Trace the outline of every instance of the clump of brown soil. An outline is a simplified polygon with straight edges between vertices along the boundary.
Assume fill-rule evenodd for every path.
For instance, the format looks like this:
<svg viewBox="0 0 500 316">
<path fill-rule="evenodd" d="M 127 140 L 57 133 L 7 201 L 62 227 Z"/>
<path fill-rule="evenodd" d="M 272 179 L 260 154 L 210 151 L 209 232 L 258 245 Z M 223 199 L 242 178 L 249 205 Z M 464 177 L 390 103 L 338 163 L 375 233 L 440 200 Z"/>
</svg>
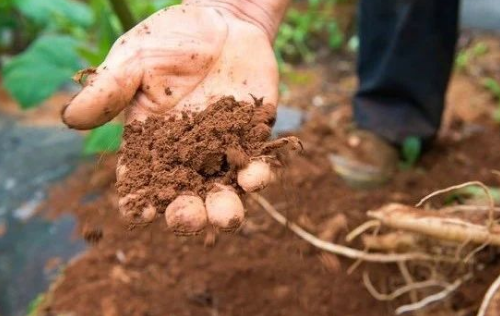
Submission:
<svg viewBox="0 0 500 316">
<path fill-rule="evenodd" d="M 243 192 L 237 182 L 237 171 L 246 166 L 251 159 L 265 155 L 272 160 L 274 156 L 269 156 L 276 148 L 276 141 L 268 143 L 275 117 L 275 107 L 270 104 L 264 104 L 261 99 L 255 99 L 254 104 L 238 102 L 232 97 L 224 97 L 199 113 L 182 113 L 181 119 L 158 117 L 152 117 L 143 122 L 135 121 L 125 127 L 124 138 L 125 144 L 121 152 L 122 158 L 121 162 L 126 168 L 125 176 L 118 176 L 117 189 L 121 198 L 131 194 L 135 197 L 128 200 L 121 206 L 127 211 L 127 218 L 135 223 L 143 220 L 142 211 L 152 206 L 160 213 L 164 212 L 167 206 L 181 193 L 195 194 L 204 198 L 216 183 L 232 186 L 239 194 Z"/>
</svg>

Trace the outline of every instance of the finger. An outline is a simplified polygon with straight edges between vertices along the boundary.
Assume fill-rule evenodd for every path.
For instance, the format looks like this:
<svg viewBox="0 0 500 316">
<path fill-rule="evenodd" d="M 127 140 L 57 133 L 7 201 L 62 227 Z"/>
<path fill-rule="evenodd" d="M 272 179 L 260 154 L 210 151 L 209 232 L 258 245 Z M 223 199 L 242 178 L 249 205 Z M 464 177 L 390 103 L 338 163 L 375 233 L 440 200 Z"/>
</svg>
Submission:
<svg viewBox="0 0 500 316">
<path fill-rule="evenodd" d="M 205 228 L 207 221 L 207 213 L 202 199 L 198 196 L 186 195 L 180 195 L 171 203 L 167 206 L 165 213 L 165 217 L 168 227 L 173 230 L 174 234 L 183 236 L 190 235 L 195 235 L 201 233 Z"/>
<path fill-rule="evenodd" d="M 111 60 L 106 62 L 98 68 L 94 74 L 90 75 L 84 88 L 68 105 L 63 108 L 62 114 L 62 118 L 65 124 L 72 128 L 79 129 L 90 129 L 101 125 L 111 120 L 130 103 L 136 92 L 141 82 L 142 72 L 141 67 L 135 62 L 126 57 L 115 57 L 120 55 L 116 52 Z"/>
<path fill-rule="evenodd" d="M 139 190 L 138 192 L 133 194 L 129 194 L 124 197 L 120 198 L 118 204 L 119 210 L 122 216 L 131 223 L 136 224 L 142 224 L 151 223 L 155 219 L 156 215 L 156 208 L 150 203 L 143 200 L 144 193 Z"/>
<path fill-rule="evenodd" d="M 238 195 L 229 187 L 219 185 L 216 189 L 208 193 L 206 199 L 206 208 L 209 222 L 222 231 L 227 232 L 233 232 L 241 226 L 244 218 L 244 207 Z"/>
<path fill-rule="evenodd" d="M 247 192 L 252 192 L 256 191 L 261 190 L 274 180 L 274 174 L 269 164 L 261 160 L 256 160 L 250 162 L 247 166 L 238 172 L 237 180 L 239 185 Z"/>
</svg>

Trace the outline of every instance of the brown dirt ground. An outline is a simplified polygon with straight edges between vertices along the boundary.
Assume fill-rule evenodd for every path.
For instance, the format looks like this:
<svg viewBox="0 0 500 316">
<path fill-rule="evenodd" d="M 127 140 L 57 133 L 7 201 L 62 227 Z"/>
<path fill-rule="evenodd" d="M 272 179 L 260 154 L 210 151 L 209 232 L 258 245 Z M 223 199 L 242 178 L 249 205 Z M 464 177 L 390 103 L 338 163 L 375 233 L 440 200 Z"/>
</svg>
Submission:
<svg viewBox="0 0 500 316">
<path fill-rule="evenodd" d="M 321 315 L 392 315 L 394 308 L 407 301 L 385 303 L 376 301 L 365 289 L 361 281 L 362 270 L 369 269 L 375 284 L 383 289 L 398 281 L 392 265 L 362 265 L 349 276 L 346 271 L 353 262 L 318 251 L 272 220 L 252 201 L 247 201 L 247 219 L 240 231 L 233 235 L 214 235 L 211 231 L 203 236 L 185 238 L 174 236 L 158 221 L 146 228 L 127 230 L 127 224 L 118 220 L 117 197 L 114 187 L 114 168 L 116 157 L 102 157 L 97 166 L 84 166 L 64 184 L 54 189 L 48 202 L 49 213 L 54 216 L 66 212 L 73 212 L 79 220 L 79 232 L 96 242 L 87 252 L 70 262 L 57 282 L 53 284 L 41 314 L 46 316 L 59 314 L 120 316 L 137 315 Z M 500 153 L 496 148 L 500 142 L 500 128 L 489 119 L 494 103 L 488 96 L 478 97 L 484 92 L 470 76 L 456 75 L 451 86 L 444 128 L 440 138 L 415 169 L 399 172 L 393 182 L 381 188 L 368 191 L 357 191 L 349 188 L 332 173 L 326 154 L 337 141 L 332 131 L 320 124 L 321 119 L 313 119 L 298 133 L 304 143 L 305 151 L 289 160 L 280 180 L 263 193 L 279 210 L 311 232 L 321 236 L 326 230 L 325 223 L 343 213 L 347 221 L 347 229 L 352 229 L 367 219 L 364 212 L 390 202 L 413 203 L 434 190 L 471 180 L 479 180 L 491 186 L 500 186 L 500 178 L 491 173 L 491 169 L 499 169 Z M 316 103 L 314 112 L 324 113 L 324 109 L 336 109 L 329 117 L 334 120 L 344 120 L 349 116 L 348 97 L 354 86 L 352 72 L 347 68 L 344 74 L 327 75 L 328 71 L 314 72 L 325 83 L 310 87 L 300 84 L 308 92 L 292 105 L 310 109 L 309 104 Z M 490 265 L 449 299 L 421 315 L 473 315 L 486 289 L 500 271 L 500 261 L 493 255 Z M 343 230 L 333 240 L 342 244 L 347 231 Z M 284 100 L 294 100 L 294 86 Z M 471 103 L 476 105 L 472 114 L 468 109 Z M 101 197 L 92 198 L 97 191 L 102 193 Z"/>
</svg>

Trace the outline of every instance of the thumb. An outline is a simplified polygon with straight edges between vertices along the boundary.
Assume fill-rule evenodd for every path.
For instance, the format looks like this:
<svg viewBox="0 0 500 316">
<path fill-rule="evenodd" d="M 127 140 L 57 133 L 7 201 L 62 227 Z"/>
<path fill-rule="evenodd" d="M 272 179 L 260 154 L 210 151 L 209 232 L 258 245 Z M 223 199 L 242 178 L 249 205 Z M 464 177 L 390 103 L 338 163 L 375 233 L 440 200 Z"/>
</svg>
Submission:
<svg viewBox="0 0 500 316">
<path fill-rule="evenodd" d="M 71 128 L 78 129 L 91 129 L 101 125 L 111 120 L 117 115 L 130 103 L 136 92 L 141 82 L 142 76 L 142 69 L 133 59 L 128 58 L 123 60 L 109 61 L 105 62 L 92 74 L 88 78 L 84 88 L 70 103 L 63 108 L 62 113 L 62 119 L 65 124 Z"/>
</svg>

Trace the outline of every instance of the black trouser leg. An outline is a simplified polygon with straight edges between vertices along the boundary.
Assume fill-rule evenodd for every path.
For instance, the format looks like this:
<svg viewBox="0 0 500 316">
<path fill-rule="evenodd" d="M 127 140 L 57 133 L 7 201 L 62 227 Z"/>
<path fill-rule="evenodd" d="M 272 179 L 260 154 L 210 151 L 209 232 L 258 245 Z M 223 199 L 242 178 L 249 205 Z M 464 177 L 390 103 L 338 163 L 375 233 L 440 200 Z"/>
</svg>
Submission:
<svg viewBox="0 0 500 316">
<path fill-rule="evenodd" d="M 454 59 L 454 54 L 458 33 L 458 22 L 459 0 L 360 0 L 359 32 L 360 46 L 358 61 L 358 73 L 360 85 L 354 99 L 354 113 L 356 122 L 360 128 L 370 130 L 396 144 L 400 144 L 409 136 L 417 136 L 424 140 L 431 140 L 436 134 L 439 127 L 443 110 L 445 95 Z"/>
</svg>

